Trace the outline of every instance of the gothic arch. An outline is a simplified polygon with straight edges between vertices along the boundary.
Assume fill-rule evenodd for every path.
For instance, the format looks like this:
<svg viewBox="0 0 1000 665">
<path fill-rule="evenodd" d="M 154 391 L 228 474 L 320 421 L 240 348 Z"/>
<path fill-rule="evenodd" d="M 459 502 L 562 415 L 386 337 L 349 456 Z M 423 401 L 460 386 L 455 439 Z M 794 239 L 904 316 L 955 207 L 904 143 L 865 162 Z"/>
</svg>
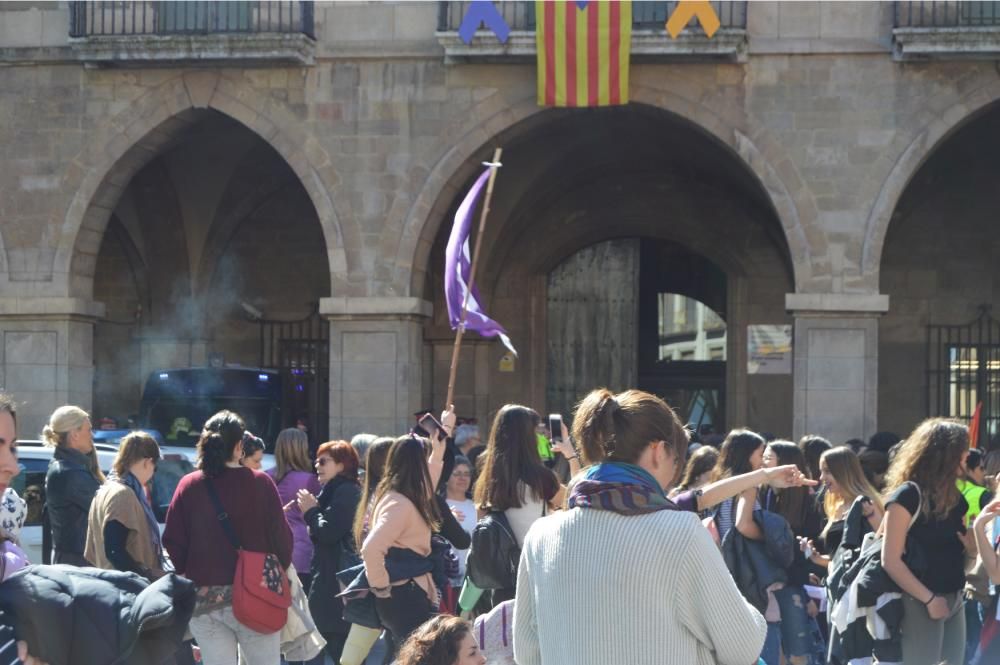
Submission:
<svg viewBox="0 0 1000 665">
<path fill-rule="evenodd" d="M 510 102 L 497 93 L 481 102 L 465 115 L 468 119 L 458 132 L 449 127 L 447 141 L 450 146 L 431 169 L 407 214 L 399 235 L 398 248 L 392 270 L 394 279 L 403 284 L 409 275 L 409 295 L 419 295 L 422 291 L 428 258 L 435 238 L 462 183 L 469 181 L 479 167 L 479 161 L 490 158 L 492 145 L 511 133 L 524 131 L 536 122 L 541 122 L 544 110 L 538 107 L 533 93 Z M 686 120 L 728 148 L 754 176 L 766 194 L 781 224 L 790 254 L 797 291 L 810 291 L 813 262 L 827 256 L 825 237 L 814 230 L 818 216 L 816 205 L 803 180 L 777 140 L 765 130 L 745 134 L 734 119 L 724 118 L 701 102 L 688 99 L 677 93 L 633 84 L 632 101 L 669 112 Z"/>
<path fill-rule="evenodd" d="M 54 266 L 54 277 L 70 296 L 92 298 L 94 270 L 101 240 L 110 215 L 133 175 L 172 142 L 191 123 L 196 109 L 213 109 L 234 119 L 258 135 L 276 151 L 300 179 L 316 211 L 326 241 L 330 266 L 348 267 L 342 226 L 324 180 L 334 176 L 330 157 L 315 138 L 301 128 L 301 122 L 276 99 L 258 92 L 244 82 L 213 72 L 189 72 L 169 80 L 141 97 L 95 132 L 88 146 L 72 160 L 67 170 L 67 186 L 76 191 L 71 204 L 58 224 L 60 231 Z"/>
</svg>

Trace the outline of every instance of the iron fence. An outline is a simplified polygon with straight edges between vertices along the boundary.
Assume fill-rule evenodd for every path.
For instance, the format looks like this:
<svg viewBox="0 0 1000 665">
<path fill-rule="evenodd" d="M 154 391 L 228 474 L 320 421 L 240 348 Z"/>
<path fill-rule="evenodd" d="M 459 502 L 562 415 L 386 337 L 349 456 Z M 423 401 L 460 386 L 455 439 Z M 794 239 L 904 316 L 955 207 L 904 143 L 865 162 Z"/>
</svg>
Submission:
<svg viewBox="0 0 1000 665">
<path fill-rule="evenodd" d="M 253 33 L 303 34 L 314 38 L 314 2 L 297 0 L 261 1 L 236 0 L 228 1 L 181 0 L 128 1 L 123 0 L 91 0 L 70 2 L 70 37 L 158 35 L 192 34 Z"/>
<path fill-rule="evenodd" d="M 965 325 L 929 325 L 927 329 L 927 415 L 951 417 L 967 422 L 973 418 L 977 405 L 981 405 L 979 441 L 988 448 L 1000 445 L 1000 404 L 1000 324 L 990 315 L 988 306 L 982 306 L 979 317 Z"/>
<path fill-rule="evenodd" d="M 677 5 L 676 1 L 669 2 L 632 2 L 633 29 L 665 30 L 665 24 Z M 508 0 L 495 3 L 508 26 L 513 30 L 534 31 L 536 27 L 535 15 L 536 11 L 536 3 L 532 0 Z M 746 23 L 748 2 L 744 0 L 716 0 L 711 3 L 720 21 L 722 28 L 746 29 Z M 469 0 L 440 0 L 439 5 L 438 30 L 444 32 L 453 32 L 458 30 L 471 3 Z M 697 19 L 692 19 L 691 27 L 697 24 Z"/>
<path fill-rule="evenodd" d="M 973 27 L 1000 26 L 1000 2 L 992 1 L 938 0 L 907 0 L 895 2 L 895 27 Z"/>
</svg>

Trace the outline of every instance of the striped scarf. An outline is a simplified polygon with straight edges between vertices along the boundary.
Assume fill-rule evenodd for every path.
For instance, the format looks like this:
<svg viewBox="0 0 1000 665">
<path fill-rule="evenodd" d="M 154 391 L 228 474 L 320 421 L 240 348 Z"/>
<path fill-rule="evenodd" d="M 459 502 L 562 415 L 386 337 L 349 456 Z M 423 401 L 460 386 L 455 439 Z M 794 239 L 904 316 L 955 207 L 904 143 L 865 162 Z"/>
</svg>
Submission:
<svg viewBox="0 0 1000 665">
<path fill-rule="evenodd" d="M 611 511 L 624 515 L 641 515 L 663 510 L 681 510 L 678 506 L 668 498 L 656 480 L 645 470 L 635 465 L 619 462 L 605 462 L 589 467 L 583 478 L 575 483 L 568 501 L 569 508 L 577 507 Z"/>
</svg>

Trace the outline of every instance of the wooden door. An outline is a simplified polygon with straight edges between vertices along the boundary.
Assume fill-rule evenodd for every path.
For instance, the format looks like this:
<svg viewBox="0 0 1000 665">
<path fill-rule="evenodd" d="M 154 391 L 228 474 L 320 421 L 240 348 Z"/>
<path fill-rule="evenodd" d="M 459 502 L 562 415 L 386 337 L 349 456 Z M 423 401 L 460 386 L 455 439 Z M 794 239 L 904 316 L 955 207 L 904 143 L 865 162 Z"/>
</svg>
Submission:
<svg viewBox="0 0 1000 665">
<path fill-rule="evenodd" d="M 547 288 L 547 406 L 550 411 L 561 413 L 568 423 L 576 403 L 592 389 L 605 386 L 615 392 L 634 387 L 637 379 L 637 331 L 639 268 L 639 239 L 625 239 L 608 241 L 582 249 L 561 264 L 549 274 Z"/>
</svg>

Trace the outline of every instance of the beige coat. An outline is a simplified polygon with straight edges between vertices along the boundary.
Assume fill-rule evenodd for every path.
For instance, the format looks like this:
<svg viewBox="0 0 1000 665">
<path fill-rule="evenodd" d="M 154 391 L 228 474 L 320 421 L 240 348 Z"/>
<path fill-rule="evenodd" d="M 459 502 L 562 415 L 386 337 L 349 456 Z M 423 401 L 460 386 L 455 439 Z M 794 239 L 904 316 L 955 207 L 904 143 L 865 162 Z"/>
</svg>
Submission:
<svg viewBox="0 0 1000 665">
<path fill-rule="evenodd" d="M 84 555 L 86 559 L 96 567 L 109 570 L 115 568 L 106 556 L 103 535 L 104 525 L 111 520 L 118 521 L 129 530 L 126 546 L 127 553 L 140 565 L 153 571 L 154 578 L 161 576 L 163 572 L 157 558 L 145 513 L 139 499 L 131 489 L 120 482 L 110 481 L 103 484 L 98 491 L 91 505 L 88 520 L 88 531 Z"/>
</svg>

